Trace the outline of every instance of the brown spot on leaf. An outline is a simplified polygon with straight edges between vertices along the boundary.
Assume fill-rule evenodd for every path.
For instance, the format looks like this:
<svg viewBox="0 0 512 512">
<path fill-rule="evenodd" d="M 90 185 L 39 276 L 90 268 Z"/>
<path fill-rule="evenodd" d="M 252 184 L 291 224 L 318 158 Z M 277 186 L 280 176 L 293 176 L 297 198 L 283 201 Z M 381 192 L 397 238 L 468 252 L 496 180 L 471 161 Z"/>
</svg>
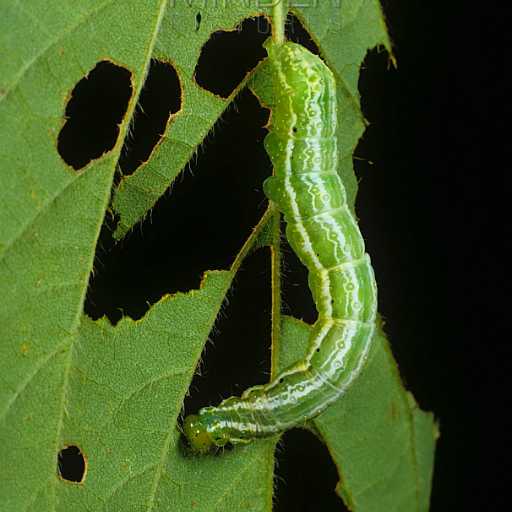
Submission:
<svg viewBox="0 0 512 512">
<path fill-rule="evenodd" d="M 390 416 L 392 421 L 394 421 L 398 420 L 400 414 L 398 406 L 393 400 L 390 405 Z"/>
</svg>

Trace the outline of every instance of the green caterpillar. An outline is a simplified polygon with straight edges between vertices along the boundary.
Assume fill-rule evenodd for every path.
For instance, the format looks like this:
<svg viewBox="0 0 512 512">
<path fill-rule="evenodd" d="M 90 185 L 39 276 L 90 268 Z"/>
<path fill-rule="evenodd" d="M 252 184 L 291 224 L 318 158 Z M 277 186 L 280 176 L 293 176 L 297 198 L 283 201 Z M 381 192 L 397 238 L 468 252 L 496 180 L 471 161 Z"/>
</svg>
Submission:
<svg viewBox="0 0 512 512">
<path fill-rule="evenodd" d="M 359 373 L 366 358 L 374 332 L 377 302 L 376 284 L 369 256 L 365 254 L 363 238 L 348 206 L 344 187 L 337 173 L 337 117 L 336 84 L 332 73 L 322 60 L 298 44 L 287 42 L 279 45 L 270 43 L 268 50 L 275 100 L 272 112 L 271 129 L 265 140 L 265 147 L 273 163 L 275 175 L 264 181 L 264 193 L 284 215 L 287 224 L 286 233 L 289 243 L 309 272 L 309 284 L 318 312 L 318 318 L 312 330 L 307 356 L 283 371 L 270 384 L 248 388 L 241 396 L 228 398 L 216 407 L 206 407 L 185 419 L 184 432 L 192 449 L 199 453 L 230 443 L 246 443 L 256 438 L 268 437 L 304 423 L 317 415 L 343 394 Z"/>
</svg>

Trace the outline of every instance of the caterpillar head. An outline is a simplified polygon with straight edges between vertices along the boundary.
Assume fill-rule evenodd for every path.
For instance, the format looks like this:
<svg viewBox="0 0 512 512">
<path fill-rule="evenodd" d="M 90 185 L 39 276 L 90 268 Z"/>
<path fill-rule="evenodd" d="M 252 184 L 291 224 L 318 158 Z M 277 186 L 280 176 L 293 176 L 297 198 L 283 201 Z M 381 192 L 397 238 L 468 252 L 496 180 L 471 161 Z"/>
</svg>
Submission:
<svg viewBox="0 0 512 512">
<path fill-rule="evenodd" d="M 218 432 L 208 427 L 207 422 L 204 418 L 198 415 L 190 415 L 186 417 L 183 425 L 184 433 L 192 450 L 197 453 L 206 453 L 215 447 L 219 447 L 223 446 L 228 442 L 228 438 L 221 432 Z"/>
</svg>

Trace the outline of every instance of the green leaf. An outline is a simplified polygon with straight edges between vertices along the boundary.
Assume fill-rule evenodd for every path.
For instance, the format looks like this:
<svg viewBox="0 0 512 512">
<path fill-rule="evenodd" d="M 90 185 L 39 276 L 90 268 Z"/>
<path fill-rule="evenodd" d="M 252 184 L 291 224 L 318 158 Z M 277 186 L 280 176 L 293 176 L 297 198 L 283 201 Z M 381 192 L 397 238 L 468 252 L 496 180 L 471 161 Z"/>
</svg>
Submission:
<svg viewBox="0 0 512 512">
<path fill-rule="evenodd" d="M 192 457 L 183 449 L 178 426 L 181 407 L 202 351 L 231 283 L 245 256 L 258 247 L 269 244 L 279 256 L 278 218 L 268 211 L 237 256 L 231 270 L 206 272 L 200 289 L 161 298 L 138 322 L 125 317 L 115 327 L 105 319 L 93 321 L 82 313 L 99 233 L 110 200 L 119 220 L 115 237 L 122 238 L 150 209 L 192 157 L 216 121 L 242 87 L 249 83 L 265 101 L 264 65 L 258 66 L 258 74 L 247 76 L 228 99 L 220 98 L 198 86 L 193 75 L 202 46 L 216 30 L 234 30 L 243 18 L 264 14 L 262 8 L 245 1 L 201 4 L 201 30 L 195 31 L 197 6 L 185 0 L 112 1 L 92 0 L 68 4 L 36 0 L 27 5 L 13 2 L 0 5 L 0 125 L 2 145 L 0 167 L 0 509 L 7 512 L 76 510 L 185 511 L 271 511 L 275 438 L 214 456 Z M 345 397 L 309 426 L 323 439 L 338 467 L 341 483 L 338 490 L 353 511 L 427 511 L 436 431 L 431 416 L 421 412 L 402 386 L 386 341 L 380 335 L 365 373 Z M 391 49 L 377 0 L 346 0 L 339 4 L 327 2 L 294 11 L 312 35 L 338 80 L 340 116 L 340 172 L 353 204 L 357 188 L 352 166 L 352 154 L 365 125 L 359 106 L 357 86 L 360 66 L 368 49 L 381 45 Z M 130 71 L 132 92 L 115 147 L 77 172 L 64 162 L 56 148 L 72 87 L 103 59 Z M 183 92 L 182 110 L 171 117 L 163 137 L 147 162 L 112 189 L 113 177 L 151 58 L 171 62 L 178 72 Z M 296 321 L 279 318 L 279 287 L 274 290 L 274 369 L 302 355 L 309 328 Z M 86 459 L 86 471 L 82 483 L 72 483 L 58 476 L 58 451 L 69 445 L 77 446 Z M 278 256 L 274 261 L 274 276 L 279 277 Z"/>
<path fill-rule="evenodd" d="M 0 424 L 2 441 L 0 446 L 1 508 L 8 511 L 23 510 L 40 501 L 48 503 L 42 510 L 54 508 L 56 503 L 55 491 L 46 491 L 48 481 L 56 481 L 56 462 L 66 410 L 70 356 L 77 337 L 85 293 L 92 266 L 96 242 L 110 194 L 112 177 L 127 126 L 127 116 L 120 129 L 121 136 L 113 150 L 78 173 L 65 164 L 56 151 L 57 137 L 62 121 L 66 99 L 75 83 L 108 52 L 109 58 L 131 70 L 134 91 L 140 89 L 152 48 L 151 40 L 161 20 L 162 6 L 154 2 L 143 16 L 134 16 L 137 2 L 131 0 L 120 7 L 108 2 L 89 2 L 73 9 L 49 8 L 46 2 L 32 2 L 29 14 L 21 4 L 2 5 L 0 53 L 8 64 L 2 73 L 0 107 L 3 149 L 0 155 L 2 220 L 0 234 L 0 293 L 2 304 L 0 311 L 1 339 Z M 124 28 L 125 21 L 141 36 L 135 42 Z M 128 107 L 128 117 L 133 110 L 137 99 L 133 96 Z"/>
<path fill-rule="evenodd" d="M 411 395 L 405 390 L 400 380 L 397 368 L 383 333 L 380 329 L 375 338 L 367 362 L 355 385 L 350 387 L 344 396 L 313 421 L 309 427 L 323 440 L 337 466 L 340 477 L 337 491 L 351 510 L 370 512 L 390 511 L 403 512 L 428 510 L 434 447 L 437 432 L 432 415 L 420 411 Z M 309 326 L 289 317 L 284 317 L 279 358 L 282 368 L 304 356 L 309 338 Z"/>
<path fill-rule="evenodd" d="M 261 447 L 218 459 L 213 458 L 197 467 L 198 461 L 184 453 L 176 424 L 183 400 L 208 335 L 233 277 L 230 272 L 215 272 L 207 274 L 199 290 L 165 297 L 140 320 L 123 319 L 114 327 L 105 318 L 95 322 L 87 318 L 83 319 L 75 345 L 69 357 L 68 382 L 66 388 L 66 411 L 61 430 L 60 445 L 78 445 L 88 460 L 88 473 L 85 485 L 74 485 L 55 476 L 46 483 L 33 510 L 39 510 L 44 493 L 55 493 L 61 509 L 114 511 L 121 510 L 190 510 L 194 502 L 198 505 L 217 503 L 223 506 L 238 499 L 254 500 L 264 494 L 264 488 L 253 487 L 253 492 L 240 496 L 235 486 L 242 473 L 247 480 L 271 479 L 266 466 L 257 463 Z M 200 486 L 193 482 L 204 470 L 204 477 L 199 479 Z M 220 474 L 216 476 L 212 468 L 215 464 Z M 267 449 L 268 459 L 273 453 Z"/>
</svg>

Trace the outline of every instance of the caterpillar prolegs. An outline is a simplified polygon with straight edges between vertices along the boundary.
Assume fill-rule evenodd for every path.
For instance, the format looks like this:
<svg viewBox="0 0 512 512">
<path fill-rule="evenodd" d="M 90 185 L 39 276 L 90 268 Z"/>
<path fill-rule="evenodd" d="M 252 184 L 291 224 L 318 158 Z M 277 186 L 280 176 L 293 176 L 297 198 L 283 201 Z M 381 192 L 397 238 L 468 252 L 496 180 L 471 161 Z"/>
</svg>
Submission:
<svg viewBox="0 0 512 512">
<path fill-rule="evenodd" d="M 333 74 L 320 58 L 298 44 L 288 42 L 268 45 L 268 56 L 273 83 L 275 100 L 271 120 L 271 129 L 265 140 L 265 147 L 274 166 L 274 175 L 264 182 L 265 194 L 285 216 L 286 236 L 292 248 L 309 271 L 309 284 L 318 312 L 318 318 L 313 328 L 306 357 L 281 372 L 270 384 L 248 388 L 241 396 L 228 398 L 216 407 L 206 407 L 185 419 L 184 431 L 193 451 L 206 452 L 212 447 L 246 442 L 282 432 L 316 416 L 343 393 L 359 373 L 368 352 L 374 330 L 377 300 L 375 279 L 359 228 L 348 206 L 344 187 L 337 173 L 337 117 L 336 84 Z"/>
</svg>

